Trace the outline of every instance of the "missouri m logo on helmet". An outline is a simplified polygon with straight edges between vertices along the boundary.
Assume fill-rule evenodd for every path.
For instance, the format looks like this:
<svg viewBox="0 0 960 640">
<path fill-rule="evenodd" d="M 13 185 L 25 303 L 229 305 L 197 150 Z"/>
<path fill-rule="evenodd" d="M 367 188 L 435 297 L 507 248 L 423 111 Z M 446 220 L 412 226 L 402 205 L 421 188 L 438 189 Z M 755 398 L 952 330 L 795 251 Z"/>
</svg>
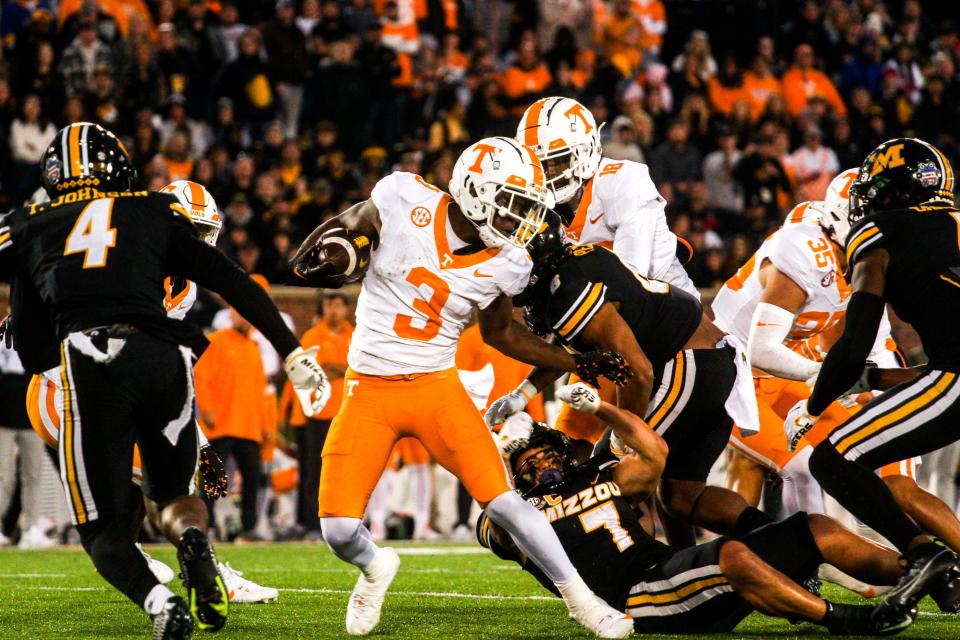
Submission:
<svg viewBox="0 0 960 640">
<path fill-rule="evenodd" d="M 888 169 L 892 169 L 903 165 L 905 161 L 902 156 L 903 144 L 895 144 L 876 154 L 870 173 L 871 177 L 884 170 Z"/>
</svg>

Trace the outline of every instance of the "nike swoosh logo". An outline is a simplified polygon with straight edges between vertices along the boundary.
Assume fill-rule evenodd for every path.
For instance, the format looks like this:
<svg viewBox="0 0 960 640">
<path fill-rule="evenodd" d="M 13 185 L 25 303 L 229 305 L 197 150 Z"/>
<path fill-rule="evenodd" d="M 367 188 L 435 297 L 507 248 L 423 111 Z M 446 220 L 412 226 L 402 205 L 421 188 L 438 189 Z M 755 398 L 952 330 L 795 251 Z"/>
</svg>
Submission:
<svg viewBox="0 0 960 640">
<path fill-rule="evenodd" d="M 594 218 L 593 218 L 588 221 L 592 224 L 594 224 L 604 216 L 604 213 L 602 212 Z"/>
<path fill-rule="evenodd" d="M 477 268 L 474 272 L 474 277 L 483 277 L 487 278 L 492 277 L 492 275 L 481 273 Z"/>
</svg>

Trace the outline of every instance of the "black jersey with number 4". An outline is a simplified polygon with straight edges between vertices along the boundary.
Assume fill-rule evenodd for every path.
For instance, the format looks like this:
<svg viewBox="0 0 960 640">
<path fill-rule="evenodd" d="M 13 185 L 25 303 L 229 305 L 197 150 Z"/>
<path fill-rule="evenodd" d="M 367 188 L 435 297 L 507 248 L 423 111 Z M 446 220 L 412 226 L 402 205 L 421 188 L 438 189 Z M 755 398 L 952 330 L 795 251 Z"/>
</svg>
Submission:
<svg viewBox="0 0 960 640">
<path fill-rule="evenodd" d="M 647 279 L 635 273 L 612 252 L 596 245 L 571 245 L 566 248 L 566 254 L 548 284 L 549 291 L 543 291 L 547 299 L 535 302 L 536 312 L 544 315 L 553 331 L 563 342 L 580 351 L 589 351 L 595 346 L 586 344 L 581 337 L 583 329 L 606 302 L 619 303 L 619 313 L 632 331 L 640 347 L 657 370 L 679 352 L 699 325 L 702 315 L 702 307 L 694 297 L 663 282 Z"/>
<path fill-rule="evenodd" d="M 200 334 L 188 324 L 169 319 L 163 306 L 163 280 L 168 276 L 185 276 L 222 294 L 284 354 L 298 346 L 264 292 L 221 253 L 197 239 L 192 221 L 173 196 L 168 194 L 141 192 L 102 192 L 88 187 L 62 196 L 51 202 L 16 209 L 0 220 L 0 277 L 29 280 L 48 309 L 59 340 L 74 331 L 121 323 L 132 325 L 163 340 L 195 346 Z"/>
<path fill-rule="evenodd" d="M 957 322 L 960 317 L 960 211 L 954 207 L 925 205 L 906 209 L 881 212 L 863 219 L 849 233 L 846 250 L 850 269 L 872 249 L 883 247 L 889 254 L 884 298 L 893 308 L 899 318 L 911 324 L 919 335 L 931 369 L 960 372 L 960 333 L 957 329 Z"/>
</svg>

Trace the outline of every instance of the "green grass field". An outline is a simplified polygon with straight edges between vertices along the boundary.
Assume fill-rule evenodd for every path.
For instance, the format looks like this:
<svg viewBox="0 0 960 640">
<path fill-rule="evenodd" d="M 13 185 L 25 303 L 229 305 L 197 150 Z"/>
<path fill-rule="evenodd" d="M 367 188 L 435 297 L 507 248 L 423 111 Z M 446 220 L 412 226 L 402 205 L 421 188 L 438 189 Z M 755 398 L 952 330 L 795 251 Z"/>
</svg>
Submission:
<svg viewBox="0 0 960 640">
<path fill-rule="evenodd" d="M 372 637 L 404 639 L 585 638 L 590 636 L 567 618 L 564 607 L 518 568 L 472 546 L 401 546 L 403 564 L 386 602 L 380 626 Z M 0 638 L 39 639 L 112 638 L 149 638 L 149 621 L 143 613 L 99 579 L 82 550 L 28 551 L 0 550 Z M 265 605 L 238 605 L 231 608 L 230 621 L 218 637 L 244 639 L 318 639 L 346 637 L 343 627 L 345 602 L 357 576 L 320 545 L 220 545 L 218 555 L 256 581 L 281 589 L 279 602 Z M 812 625 L 796 626 L 754 614 L 732 634 L 717 637 L 792 638 L 824 637 L 824 632 Z M 899 638 L 952 639 L 960 638 L 960 620 L 935 611 L 928 599 L 920 620 Z M 149 548 L 155 556 L 175 567 L 172 547 Z M 856 601 L 836 589 L 827 587 L 828 597 Z"/>
</svg>

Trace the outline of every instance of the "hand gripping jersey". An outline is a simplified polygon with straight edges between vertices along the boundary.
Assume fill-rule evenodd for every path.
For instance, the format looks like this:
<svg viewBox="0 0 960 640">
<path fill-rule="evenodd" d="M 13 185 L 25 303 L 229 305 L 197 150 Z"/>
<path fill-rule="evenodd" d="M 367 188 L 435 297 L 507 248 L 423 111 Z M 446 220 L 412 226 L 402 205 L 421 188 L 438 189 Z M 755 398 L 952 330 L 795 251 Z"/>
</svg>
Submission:
<svg viewBox="0 0 960 640">
<path fill-rule="evenodd" d="M 699 298 L 697 290 L 676 258 L 677 237 L 669 230 L 664 213 L 665 201 L 659 194 L 651 179 L 646 165 L 631 161 L 614 161 L 603 157 L 596 174 L 584 184 L 582 195 L 571 224 L 566 227 L 567 234 L 576 242 L 582 244 L 598 244 L 613 251 L 628 265 L 638 273 L 649 278 L 665 281 Z"/>
<path fill-rule="evenodd" d="M 960 209 L 942 205 L 922 205 L 912 208 L 878 213 L 865 218 L 852 228 L 848 238 L 846 250 L 850 269 L 871 249 L 883 247 L 889 254 L 884 297 L 903 321 L 910 323 L 919 335 L 931 369 L 960 373 L 960 343 L 956 331 L 956 322 L 960 312 Z"/>
<path fill-rule="evenodd" d="M 553 332 L 566 344 L 582 352 L 594 348 L 582 341 L 581 332 L 606 301 L 619 303 L 619 312 L 656 370 L 677 355 L 698 326 L 702 316 L 701 304 L 689 294 L 662 282 L 647 279 L 634 273 L 614 253 L 595 245 L 571 245 L 548 285 L 548 295 L 536 302 L 534 312 L 548 322 Z"/>
<path fill-rule="evenodd" d="M 485 308 L 501 295 L 516 296 L 526 285 L 532 265 L 525 251 L 512 245 L 460 255 L 451 244 L 457 242 L 448 219 L 448 208 L 452 202 L 450 196 L 411 173 L 397 172 L 378 181 L 371 196 L 380 213 L 381 227 L 378 247 L 373 251 L 357 304 L 357 324 L 348 355 L 349 368 L 359 373 L 384 376 L 432 372 L 453 368 L 458 338 L 476 308 Z"/>
<path fill-rule="evenodd" d="M 164 295 L 163 303 L 168 317 L 178 320 L 183 320 L 196 301 L 197 297 L 197 285 L 193 282 L 182 278 L 168 277 L 163 283 Z"/>
</svg>

